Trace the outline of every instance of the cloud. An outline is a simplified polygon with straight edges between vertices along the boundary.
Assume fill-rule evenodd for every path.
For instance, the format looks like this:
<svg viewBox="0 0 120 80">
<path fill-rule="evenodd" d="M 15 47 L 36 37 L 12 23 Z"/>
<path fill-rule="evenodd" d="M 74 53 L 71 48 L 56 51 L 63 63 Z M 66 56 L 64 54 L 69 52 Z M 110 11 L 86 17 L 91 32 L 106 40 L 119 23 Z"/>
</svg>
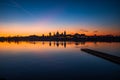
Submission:
<svg viewBox="0 0 120 80">
<path fill-rule="evenodd" d="M 89 31 L 85 29 L 81 29 L 78 31 L 83 32 L 87 32 Z"/>
<path fill-rule="evenodd" d="M 33 16 L 33 14 L 27 10 L 21 5 L 14 0 L 11 0 L 11 1 L 14 5 L 16 7 L 22 10 L 26 13 L 31 16 Z"/>
<path fill-rule="evenodd" d="M 96 30 L 92 32 L 97 33 L 99 32 Z"/>
</svg>

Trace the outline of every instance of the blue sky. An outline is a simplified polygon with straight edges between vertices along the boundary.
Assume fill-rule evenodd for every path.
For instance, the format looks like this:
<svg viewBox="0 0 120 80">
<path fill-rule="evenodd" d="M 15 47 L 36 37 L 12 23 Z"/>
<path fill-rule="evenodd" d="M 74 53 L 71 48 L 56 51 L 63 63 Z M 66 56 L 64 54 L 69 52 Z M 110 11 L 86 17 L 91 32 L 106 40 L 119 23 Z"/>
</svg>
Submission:
<svg viewBox="0 0 120 80">
<path fill-rule="evenodd" d="M 56 27 L 61 26 L 62 28 L 66 27 L 61 25 L 97 25 L 96 28 L 99 28 L 99 26 L 102 26 L 106 28 L 113 28 L 113 27 L 117 29 L 119 28 L 120 22 L 119 24 L 120 19 L 119 15 L 120 11 L 120 7 L 119 2 L 118 0 L 0 0 L 0 24 L 14 23 L 23 24 L 32 24 L 32 23 L 40 21 L 40 22 L 44 22 L 46 21 L 51 24 L 55 24 L 58 25 L 58 26 L 54 26 L 54 28 L 58 28 Z M 79 26 L 78 26 L 74 28 L 79 28 Z M 90 27 L 85 27 L 88 28 Z M 23 27 L 25 27 L 24 25 Z"/>
</svg>

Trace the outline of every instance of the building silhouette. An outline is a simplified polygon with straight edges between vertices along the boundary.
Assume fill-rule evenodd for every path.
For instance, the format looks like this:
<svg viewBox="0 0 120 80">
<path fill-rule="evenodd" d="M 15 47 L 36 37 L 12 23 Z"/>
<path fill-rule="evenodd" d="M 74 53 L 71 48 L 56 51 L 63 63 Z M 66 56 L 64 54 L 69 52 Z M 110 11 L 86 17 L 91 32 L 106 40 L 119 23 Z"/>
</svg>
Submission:
<svg viewBox="0 0 120 80">
<path fill-rule="evenodd" d="M 76 34 L 67 34 L 66 31 L 63 31 L 60 35 L 59 31 L 55 32 L 54 31 L 53 36 L 51 32 L 49 32 L 49 34 L 47 36 L 43 34 L 42 35 L 42 36 L 33 35 L 25 36 L 20 36 L 6 37 L 0 37 L 0 41 L 9 41 L 7 42 L 14 41 L 16 42 L 21 41 L 85 41 L 83 42 L 88 41 L 97 41 L 95 42 L 100 41 L 114 42 L 112 41 L 116 42 L 120 42 L 120 36 L 107 35 L 103 35 L 99 36 L 98 35 L 88 36 L 84 34 L 74 33 Z"/>
</svg>

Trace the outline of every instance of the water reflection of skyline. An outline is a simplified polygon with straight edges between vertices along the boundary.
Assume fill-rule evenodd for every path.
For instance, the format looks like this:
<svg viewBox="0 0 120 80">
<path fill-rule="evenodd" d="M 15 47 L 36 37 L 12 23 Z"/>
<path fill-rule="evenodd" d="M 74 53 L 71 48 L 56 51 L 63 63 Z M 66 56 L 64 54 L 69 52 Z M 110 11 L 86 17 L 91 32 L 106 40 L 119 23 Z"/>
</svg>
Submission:
<svg viewBox="0 0 120 80">
<path fill-rule="evenodd" d="M 75 45 L 76 46 L 83 45 L 83 46 L 87 44 L 91 43 L 95 45 L 98 45 L 100 43 L 114 43 L 112 42 L 81 42 L 67 41 L 15 41 L 17 42 L 13 41 L 14 42 L 9 41 L 7 42 L 0 42 L 0 45 L 10 44 L 14 44 L 19 45 L 25 43 L 25 45 L 28 44 L 32 44 L 36 45 L 37 44 L 41 45 L 46 46 L 47 43 L 47 46 L 52 46 L 57 47 L 61 46 L 65 48 L 68 46 L 66 45 Z"/>
<path fill-rule="evenodd" d="M 85 45 L 86 42 L 79 42 L 65 41 L 22 41 L 24 42 L 20 41 L 22 42 L 1 42 L 0 43 L 2 43 L 3 46 L 5 44 L 3 43 L 7 44 L 5 43 L 11 44 L 15 44 L 19 45 L 23 43 L 30 44 L 35 44 L 33 45 L 39 44 L 44 46 L 45 45 L 46 47 L 46 43 L 48 47 L 49 46 L 60 47 L 61 46 L 65 48 L 68 46 L 66 45 L 77 45 L 75 46 L 80 45 Z M 88 43 L 88 42 L 87 41 L 87 43 Z M 96 42 L 95 43 L 96 45 Z"/>
<path fill-rule="evenodd" d="M 4 51 L 5 53 L 6 51 L 10 52 L 8 51 L 17 52 L 26 51 L 24 52 L 29 51 L 34 51 L 36 52 L 47 51 L 45 50 L 50 51 L 56 51 L 67 50 L 65 51 L 80 50 L 82 48 L 88 48 L 100 51 L 108 52 L 112 54 L 115 54 L 120 56 L 119 54 L 120 50 L 119 51 L 120 43 L 116 42 L 80 42 L 64 41 L 30 41 L 26 42 L 24 41 L 22 42 L 0 42 L 0 52 Z"/>
</svg>

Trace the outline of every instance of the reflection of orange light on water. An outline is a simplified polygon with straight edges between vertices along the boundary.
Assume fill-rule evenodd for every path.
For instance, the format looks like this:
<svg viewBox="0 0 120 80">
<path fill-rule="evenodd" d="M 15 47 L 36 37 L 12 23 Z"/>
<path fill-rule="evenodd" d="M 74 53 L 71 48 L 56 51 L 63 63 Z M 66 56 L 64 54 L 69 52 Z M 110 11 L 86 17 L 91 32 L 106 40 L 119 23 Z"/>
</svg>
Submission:
<svg viewBox="0 0 120 80">
<path fill-rule="evenodd" d="M 20 51 L 37 51 L 35 52 L 40 51 L 38 52 L 49 50 L 47 51 L 52 50 L 56 51 L 60 49 L 64 49 L 65 47 L 70 48 L 75 45 L 73 42 L 66 42 L 68 43 L 61 42 L 57 43 L 59 42 L 44 42 L 40 41 L 42 42 L 38 41 L 40 42 L 15 42 L 17 43 L 13 42 L 0 42 L 0 51 L 17 51 L 15 52 Z"/>
<path fill-rule="evenodd" d="M 115 43 L 100 42 L 84 42 L 86 43 L 82 42 L 52 42 L 44 41 L 46 42 L 38 41 L 36 42 L 0 42 L 0 52 L 7 52 L 8 55 L 9 53 L 9 52 L 14 54 L 18 54 L 20 52 L 25 53 L 23 52 L 34 53 L 45 55 L 50 53 L 49 52 L 53 51 L 57 53 L 60 52 L 64 53 L 64 51 L 70 53 L 68 52 L 73 52 L 80 51 L 81 48 L 86 48 L 103 51 L 109 52 L 111 49 L 112 51 L 119 50 L 120 44 L 116 42 L 117 43 L 113 42 Z M 113 49 L 114 46 L 114 50 Z"/>
<path fill-rule="evenodd" d="M 32 50 L 30 51 L 34 50 L 32 51 L 37 51 L 42 49 L 43 50 L 45 46 L 47 49 L 49 49 L 49 46 L 46 46 L 45 43 L 43 47 L 42 44 L 42 43 L 37 44 L 33 43 L 23 42 L 19 42 L 17 43 L 13 42 L 7 43 L 9 42 L 4 42 L 2 43 L 1 41 L 0 45 L 0 49 L 3 50 L 7 50 L 20 51 L 25 51 L 29 50 L 27 51 Z"/>
</svg>

